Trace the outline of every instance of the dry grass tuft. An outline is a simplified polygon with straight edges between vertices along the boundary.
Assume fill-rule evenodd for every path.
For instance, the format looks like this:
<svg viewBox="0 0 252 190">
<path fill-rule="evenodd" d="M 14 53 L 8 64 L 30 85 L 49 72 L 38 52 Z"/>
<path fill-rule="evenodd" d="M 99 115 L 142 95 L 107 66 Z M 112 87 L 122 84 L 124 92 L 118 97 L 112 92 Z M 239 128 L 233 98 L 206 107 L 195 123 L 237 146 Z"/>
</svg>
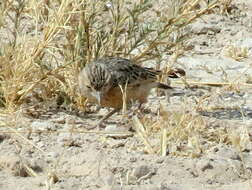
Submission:
<svg viewBox="0 0 252 190">
<path fill-rule="evenodd" d="M 231 8 L 231 4 L 233 0 L 220 0 L 220 6 L 221 4 L 220 9 L 221 14 L 228 14 L 230 12 Z"/>
<path fill-rule="evenodd" d="M 248 58 L 249 54 L 248 56 L 248 48 L 244 47 L 239 47 L 232 45 L 230 45 L 228 46 L 223 49 L 224 55 L 233 59 L 237 61 L 242 61 L 243 59 Z"/>
<path fill-rule="evenodd" d="M 126 0 L 114 0 L 109 2 L 97 0 L 90 0 L 84 1 L 76 0 L 52 1 L 48 0 L 40 1 L 20 1 L 14 0 L 1 3 L 0 10 L 0 32 L 4 34 L 0 38 L 2 46 L 0 50 L 0 105 L 4 106 L 6 110 L 13 111 L 19 108 L 23 104 L 49 101 L 53 99 L 58 99 L 57 104 L 70 104 L 79 107 L 83 107 L 85 100 L 79 96 L 76 86 L 76 75 L 83 66 L 98 57 L 105 56 L 119 56 L 131 58 L 139 63 L 147 60 L 155 59 L 159 62 L 165 61 L 164 55 L 168 52 L 172 53 L 177 48 L 183 49 L 183 43 L 188 37 L 189 31 L 185 30 L 188 25 L 201 16 L 208 13 L 212 9 L 218 5 L 218 1 L 212 3 L 202 8 L 198 8 L 199 0 L 176 1 L 170 0 L 169 2 L 170 6 L 166 6 L 168 14 L 161 12 L 154 1 L 148 0 L 131 2 Z"/>
<path fill-rule="evenodd" d="M 193 158 L 202 156 L 205 153 L 209 151 L 220 144 L 232 145 L 236 148 L 239 153 L 249 148 L 251 145 L 249 141 L 248 130 L 243 126 L 232 130 L 228 127 L 224 125 L 220 126 L 217 122 L 210 122 L 209 119 L 205 118 L 202 116 L 194 114 L 182 112 L 170 112 L 161 107 L 160 110 L 160 117 L 156 120 L 144 118 L 140 120 L 136 117 L 133 119 L 133 123 L 142 144 L 143 145 L 137 148 L 149 154 L 159 154 L 163 156 L 167 155 L 182 156 L 189 157 Z"/>
<path fill-rule="evenodd" d="M 79 95 L 76 84 L 76 77 L 81 68 L 96 58 L 104 56 L 120 56 L 132 59 L 140 64 L 148 60 L 153 60 L 157 62 L 156 68 L 160 67 L 161 63 L 166 63 L 164 72 L 168 72 L 176 63 L 177 58 L 182 55 L 187 49 L 186 41 L 190 35 L 189 25 L 197 19 L 210 12 L 216 7 L 224 6 L 223 10 L 230 6 L 231 1 L 216 0 L 211 3 L 199 0 L 171 0 L 157 3 L 151 0 L 141 0 L 137 1 L 121 0 L 104 1 L 98 0 L 73 0 L 53 1 L 47 0 L 41 1 L 9 0 L 0 4 L 0 34 L 0 43 L 3 44 L 0 49 L 0 105 L 6 111 L 15 111 L 23 105 L 34 105 L 39 102 L 55 102 L 59 105 L 69 105 L 81 109 L 85 109 L 86 103 L 85 99 Z M 144 118 L 140 120 L 135 117 L 133 122 L 147 152 L 167 155 L 167 148 L 170 154 L 196 157 L 206 150 L 206 146 L 220 142 L 231 143 L 231 140 L 227 140 L 225 129 L 215 130 L 209 128 L 207 123 L 202 117 L 186 113 L 170 113 L 161 108 L 160 113 L 160 120 L 156 120 Z M 247 56 L 247 49 L 229 48 L 228 56 L 240 61 Z M 202 108 L 207 96 L 198 102 L 198 109 Z M 223 86 L 227 83 L 215 84 L 204 84 L 200 85 Z M 167 63 L 167 54 L 171 55 L 169 63 Z M 234 89 L 236 84 L 227 86 Z M 184 80 L 185 85 L 189 86 L 189 82 Z M 159 3 L 165 3 L 160 9 Z"/>
</svg>

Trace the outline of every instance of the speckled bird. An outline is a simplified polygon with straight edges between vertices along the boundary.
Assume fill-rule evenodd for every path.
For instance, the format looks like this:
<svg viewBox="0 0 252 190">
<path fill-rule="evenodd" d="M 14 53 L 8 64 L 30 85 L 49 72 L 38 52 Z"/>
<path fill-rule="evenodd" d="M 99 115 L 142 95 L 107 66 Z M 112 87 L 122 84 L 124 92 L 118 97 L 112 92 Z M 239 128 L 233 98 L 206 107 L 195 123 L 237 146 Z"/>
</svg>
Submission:
<svg viewBox="0 0 252 190">
<path fill-rule="evenodd" d="M 106 119 L 122 108 L 123 104 L 123 94 L 120 85 L 124 89 L 126 89 L 126 104 L 130 104 L 133 102 L 137 101 L 141 104 L 146 102 L 151 89 L 154 88 L 159 88 L 167 90 L 172 90 L 172 87 L 166 84 L 161 83 L 157 82 L 157 78 L 161 73 L 161 71 L 150 68 L 140 66 L 134 63 L 128 59 L 117 57 L 104 57 L 85 65 L 85 66 L 79 75 L 78 80 L 81 93 L 83 96 L 87 97 L 90 102 L 97 103 L 103 107 L 110 107 L 115 109 L 104 117 L 99 123 L 103 122 Z M 185 75 L 185 71 L 181 69 L 175 69 L 168 72 L 168 77 L 173 78 L 177 78 Z"/>
</svg>

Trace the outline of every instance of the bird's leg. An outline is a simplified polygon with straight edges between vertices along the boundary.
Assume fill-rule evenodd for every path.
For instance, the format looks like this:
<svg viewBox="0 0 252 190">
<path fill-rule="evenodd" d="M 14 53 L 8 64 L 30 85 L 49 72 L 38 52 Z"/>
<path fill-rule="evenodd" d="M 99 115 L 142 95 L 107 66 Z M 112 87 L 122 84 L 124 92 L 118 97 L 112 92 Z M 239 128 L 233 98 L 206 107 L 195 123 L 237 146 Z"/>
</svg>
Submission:
<svg viewBox="0 0 252 190">
<path fill-rule="evenodd" d="M 137 107 L 137 111 L 140 111 L 141 114 L 143 111 L 143 105 L 142 107 L 143 103 L 139 103 L 139 105 Z"/>
<path fill-rule="evenodd" d="M 101 119 L 97 122 L 98 123 L 93 126 L 87 128 L 90 130 L 91 129 L 98 128 L 96 127 L 100 128 L 101 124 L 115 113 L 119 111 L 121 109 L 115 108 L 114 109 L 104 116 L 103 115 L 102 119 Z"/>
<path fill-rule="evenodd" d="M 110 117 L 115 113 L 119 111 L 121 109 L 115 108 L 107 114 L 100 120 L 99 121 L 97 124 L 99 125 L 100 124 L 106 120 Z"/>
<path fill-rule="evenodd" d="M 96 125 L 96 127 L 100 127 L 101 124 L 115 113 L 119 111 L 121 109 L 115 108 L 113 110 L 108 113 L 104 116 L 103 115 L 102 119 L 100 119 Z"/>
<path fill-rule="evenodd" d="M 141 114 L 139 115 L 141 116 L 144 110 L 143 103 L 139 102 L 135 102 L 135 106 L 132 106 L 131 111 L 130 109 L 128 114 L 131 119 L 133 117 L 131 116 L 137 115 Z"/>
</svg>

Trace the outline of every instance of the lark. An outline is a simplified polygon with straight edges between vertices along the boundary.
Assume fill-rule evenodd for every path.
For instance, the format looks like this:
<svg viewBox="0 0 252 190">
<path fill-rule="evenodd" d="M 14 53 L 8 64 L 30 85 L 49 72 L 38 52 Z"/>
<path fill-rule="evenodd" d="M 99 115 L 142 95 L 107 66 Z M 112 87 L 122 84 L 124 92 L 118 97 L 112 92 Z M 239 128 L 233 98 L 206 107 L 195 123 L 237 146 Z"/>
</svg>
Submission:
<svg viewBox="0 0 252 190">
<path fill-rule="evenodd" d="M 128 106 L 133 102 L 139 101 L 140 105 L 146 102 L 151 89 L 154 88 L 158 88 L 168 90 L 172 90 L 172 87 L 168 85 L 163 83 L 157 82 L 157 77 L 161 75 L 161 71 L 150 68 L 140 66 L 134 63 L 128 59 L 117 57 L 104 57 L 85 65 L 85 66 L 78 76 L 78 80 L 80 91 L 83 96 L 87 97 L 90 102 L 96 103 L 103 107 L 113 108 L 113 110 L 106 115 L 98 122 L 97 126 L 107 119 L 122 108 L 124 101 Z M 185 75 L 185 71 L 181 69 L 176 69 L 168 72 L 168 77 L 173 78 L 177 78 Z M 127 94 L 126 95 L 126 99 L 123 100 L 123 93 Z"/>
</svg>

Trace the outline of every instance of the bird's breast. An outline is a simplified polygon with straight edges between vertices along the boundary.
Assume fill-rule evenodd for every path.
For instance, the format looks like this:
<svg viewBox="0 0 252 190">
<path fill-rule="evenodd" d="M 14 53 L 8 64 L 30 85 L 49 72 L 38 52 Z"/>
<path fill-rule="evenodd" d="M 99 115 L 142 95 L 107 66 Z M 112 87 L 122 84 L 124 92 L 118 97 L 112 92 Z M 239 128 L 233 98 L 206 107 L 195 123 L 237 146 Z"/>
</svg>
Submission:
<svg viewBox="0 0 252 190">
<path fill-rule="evenodd" d="M 129 104 L 130 104 L 137 101 L 140 103 L 145 103 L 147 100 L 147 98 L 152 87 L 153 86 L 147 85 L 135 84 L 135 85 L 127 87 L 125 91 L 124 92 L 118 87 L 113 88 L 106 93 L 103 98 L 101 102 L 101 105 L 105 107 L 122 108 L 123 104 L 123 101 L 127 101 L 124 103 Z M 125 93 L 125 100 L 123 100 L 123 93 Z"/>
</svg>

